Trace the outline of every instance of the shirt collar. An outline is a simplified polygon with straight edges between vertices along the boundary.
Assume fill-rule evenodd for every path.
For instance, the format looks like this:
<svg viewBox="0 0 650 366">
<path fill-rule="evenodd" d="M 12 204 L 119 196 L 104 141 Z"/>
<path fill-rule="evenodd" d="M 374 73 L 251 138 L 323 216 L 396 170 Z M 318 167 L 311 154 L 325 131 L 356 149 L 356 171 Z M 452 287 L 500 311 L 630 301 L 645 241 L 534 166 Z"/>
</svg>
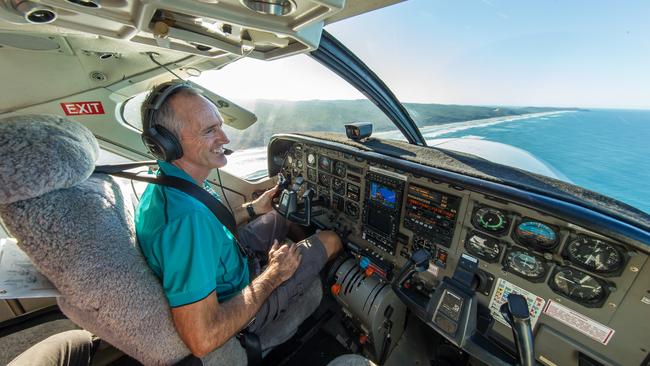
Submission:
<svg viewBox="0 0 650 366">
<path fill-rule="evenodd" d="M 160 171 L 166 175 L 181 178 L 203 187 L 207 191 L 216 198 L 220 200 L 220 195 L 212 189 L 207 179 L 200 185 L 188 174 L 183 170 L 172 164 L 161 160 L 156 161 L 160 167 Z"/>
<path fill-rule="evenodd" d="M 161 160 L 158 160 L 157 162 L 161 170 L 165 175 L 177 177 L 191 182 L 200 186 L 192 177 L 183 170 L 172 164 Z M 206 183 L 202 181 L 203 185 Z"/>
</svg>

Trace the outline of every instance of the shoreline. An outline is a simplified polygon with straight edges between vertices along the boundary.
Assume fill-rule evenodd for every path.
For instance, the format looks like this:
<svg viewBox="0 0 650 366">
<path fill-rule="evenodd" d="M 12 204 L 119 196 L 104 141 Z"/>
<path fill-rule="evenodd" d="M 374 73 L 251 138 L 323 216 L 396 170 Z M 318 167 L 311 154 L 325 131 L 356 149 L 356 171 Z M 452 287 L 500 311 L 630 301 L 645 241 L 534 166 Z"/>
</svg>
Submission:
<svg viewBox="0 0 650 366">
<path fill-rule="evenodd" d="M 502 116 L 454 122 L 449 122 L 419 127 L 421 133 L 425 139 L 437 138 L 438 136 L 459 131 L 473 128 L 484 127 L 504 123 L 528 119 L 555 115 L 572 112 L 576 112 L 573 110 L 560 110 L 556 111 L 538 112 L 514 115 Z M 396 130 L 390 131 L 373 132 L 373 136 L 383 138 L 397 138 L 399 139 L 403 137 L 400 131 Z"/>
<path fill-rule="evenodd" d="M 454 122 L 420 127 L 420 130 L 423 136 L 427 139 L 436 138 L 442 135 L 469 129 L 484 127 L 505 123 L 529 119 L 555 115 L 572 112 L 571 110 L 563 110 L 559 111 L 539 112 L 505 116 L 494 117 L 483 119 L 471 120 L 459 122 Z M 388 137 L 389 133 L 384 134 L 378 133 L 377 135 Z"/>
<path fill-rule="evenodd" d="M 570 110 L 560 110 L 558 111 L 538 112 L 494 117 L 454 122 L 448 122 L 439 124 L 422 126 L 420 129 L 421 130 L 428 128 L 432 128 L 444 126 L 451 126 L 461 124 L 477 124 L 499 122 L 506 122 L 519 120 L 524 119 L 534 118 L 567 113 L 576 111 Z"/>
</svg>

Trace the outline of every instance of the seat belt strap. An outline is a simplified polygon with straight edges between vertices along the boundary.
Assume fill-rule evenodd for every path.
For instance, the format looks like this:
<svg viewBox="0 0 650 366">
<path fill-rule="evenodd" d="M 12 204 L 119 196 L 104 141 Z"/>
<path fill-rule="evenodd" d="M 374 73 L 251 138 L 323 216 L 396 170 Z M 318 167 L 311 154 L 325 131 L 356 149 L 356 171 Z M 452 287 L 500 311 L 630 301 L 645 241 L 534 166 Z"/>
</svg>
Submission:
<svg viewBox="0 0 650 366">
<path fill-rule="evenodd" d="M 155 177 L 151 177 L 139 176 L 138 174 L 125 171 L 126 170 L 149 165 L 155 165 L 156 161 L 147 161 L 143 162 L 97 166 L 93 172 L 112 175 L 119 177 L 171 187 L 179 190 L 191 196 L 204 204 L 215 216 L 231 233 L 235 239 L 239 249 L 245 257 L 248 254 L 239 241 L 237 231 L 236 220 L 230 211 L 217 199 L 205 190 L 192 182 L 177 177 L 164 175 Z"/>
<path fill-rule="evenodd" d="M 242 346 L 246 351 L 247 358 L 248 362 L 248 366 L 262 366 L 262 355 L 261 342 L 257 334 L 246 331 L 242 331 L 236 336 L 240 342 Z"/>
</svg>

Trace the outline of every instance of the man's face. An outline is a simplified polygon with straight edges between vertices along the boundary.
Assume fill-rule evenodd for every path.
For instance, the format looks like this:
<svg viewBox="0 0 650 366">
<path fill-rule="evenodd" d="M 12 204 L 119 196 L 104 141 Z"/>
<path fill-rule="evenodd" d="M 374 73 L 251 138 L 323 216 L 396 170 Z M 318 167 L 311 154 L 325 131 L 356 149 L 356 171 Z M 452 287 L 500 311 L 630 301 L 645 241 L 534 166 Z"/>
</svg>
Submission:
<svg viewBox="0 0 650 366">
<path fill-rule="evenodd" d="M 183 151 L 183 157 L 178 160 L 182 160 L 196 169 L 209 171 L 215 168 L 220 168 L 226 165 L 227 160 L 222 147 L 230 142 L 223 129 L 223 121 L 214 105 L 201 96 L 194 96 L 178 95 L 170 101 L 176 115 L 183 123 L 180 134 L 180 141 Z"/>
</svg>

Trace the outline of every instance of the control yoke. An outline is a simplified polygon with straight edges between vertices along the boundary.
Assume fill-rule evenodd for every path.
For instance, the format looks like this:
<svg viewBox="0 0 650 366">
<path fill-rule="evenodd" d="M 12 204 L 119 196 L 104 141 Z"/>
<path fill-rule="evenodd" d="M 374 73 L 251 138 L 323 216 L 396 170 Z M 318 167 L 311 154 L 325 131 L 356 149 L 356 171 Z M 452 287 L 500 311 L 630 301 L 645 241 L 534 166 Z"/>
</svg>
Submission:
<svg viewBox="0 0 650 366">
<path fill-rule="evenodd" d="M 309 188 L 302 195 L 299 201 L 299 192 L 304 182 L 304 178 L 300 174 L 295 180 L 292 185 L 290 179 L 286 178 L 281 174 L 279 174 L 279 185 L 282 190 L 277 203 L 273 203 L 273 208 L 283 216 L 292 221 L 304 226 L 309 226 L 311 223 L 311 217 L 314 214 L 311 209 L 321 203 L 313 199 L 315 193 L 313 189 Z"/>
<path fill-rule="evenodd" d="M 521 366 L 531 366 L 535 365 L 534 356 L 532 328 L 528 306 L 526 300 L 522 295 L 511 293 L 508 297 L 506 302 L 500 307 L 500 311 L 505 320 L 509 323 L 512 329 L 515 342 L 519 356 Z"/>
</svg>

